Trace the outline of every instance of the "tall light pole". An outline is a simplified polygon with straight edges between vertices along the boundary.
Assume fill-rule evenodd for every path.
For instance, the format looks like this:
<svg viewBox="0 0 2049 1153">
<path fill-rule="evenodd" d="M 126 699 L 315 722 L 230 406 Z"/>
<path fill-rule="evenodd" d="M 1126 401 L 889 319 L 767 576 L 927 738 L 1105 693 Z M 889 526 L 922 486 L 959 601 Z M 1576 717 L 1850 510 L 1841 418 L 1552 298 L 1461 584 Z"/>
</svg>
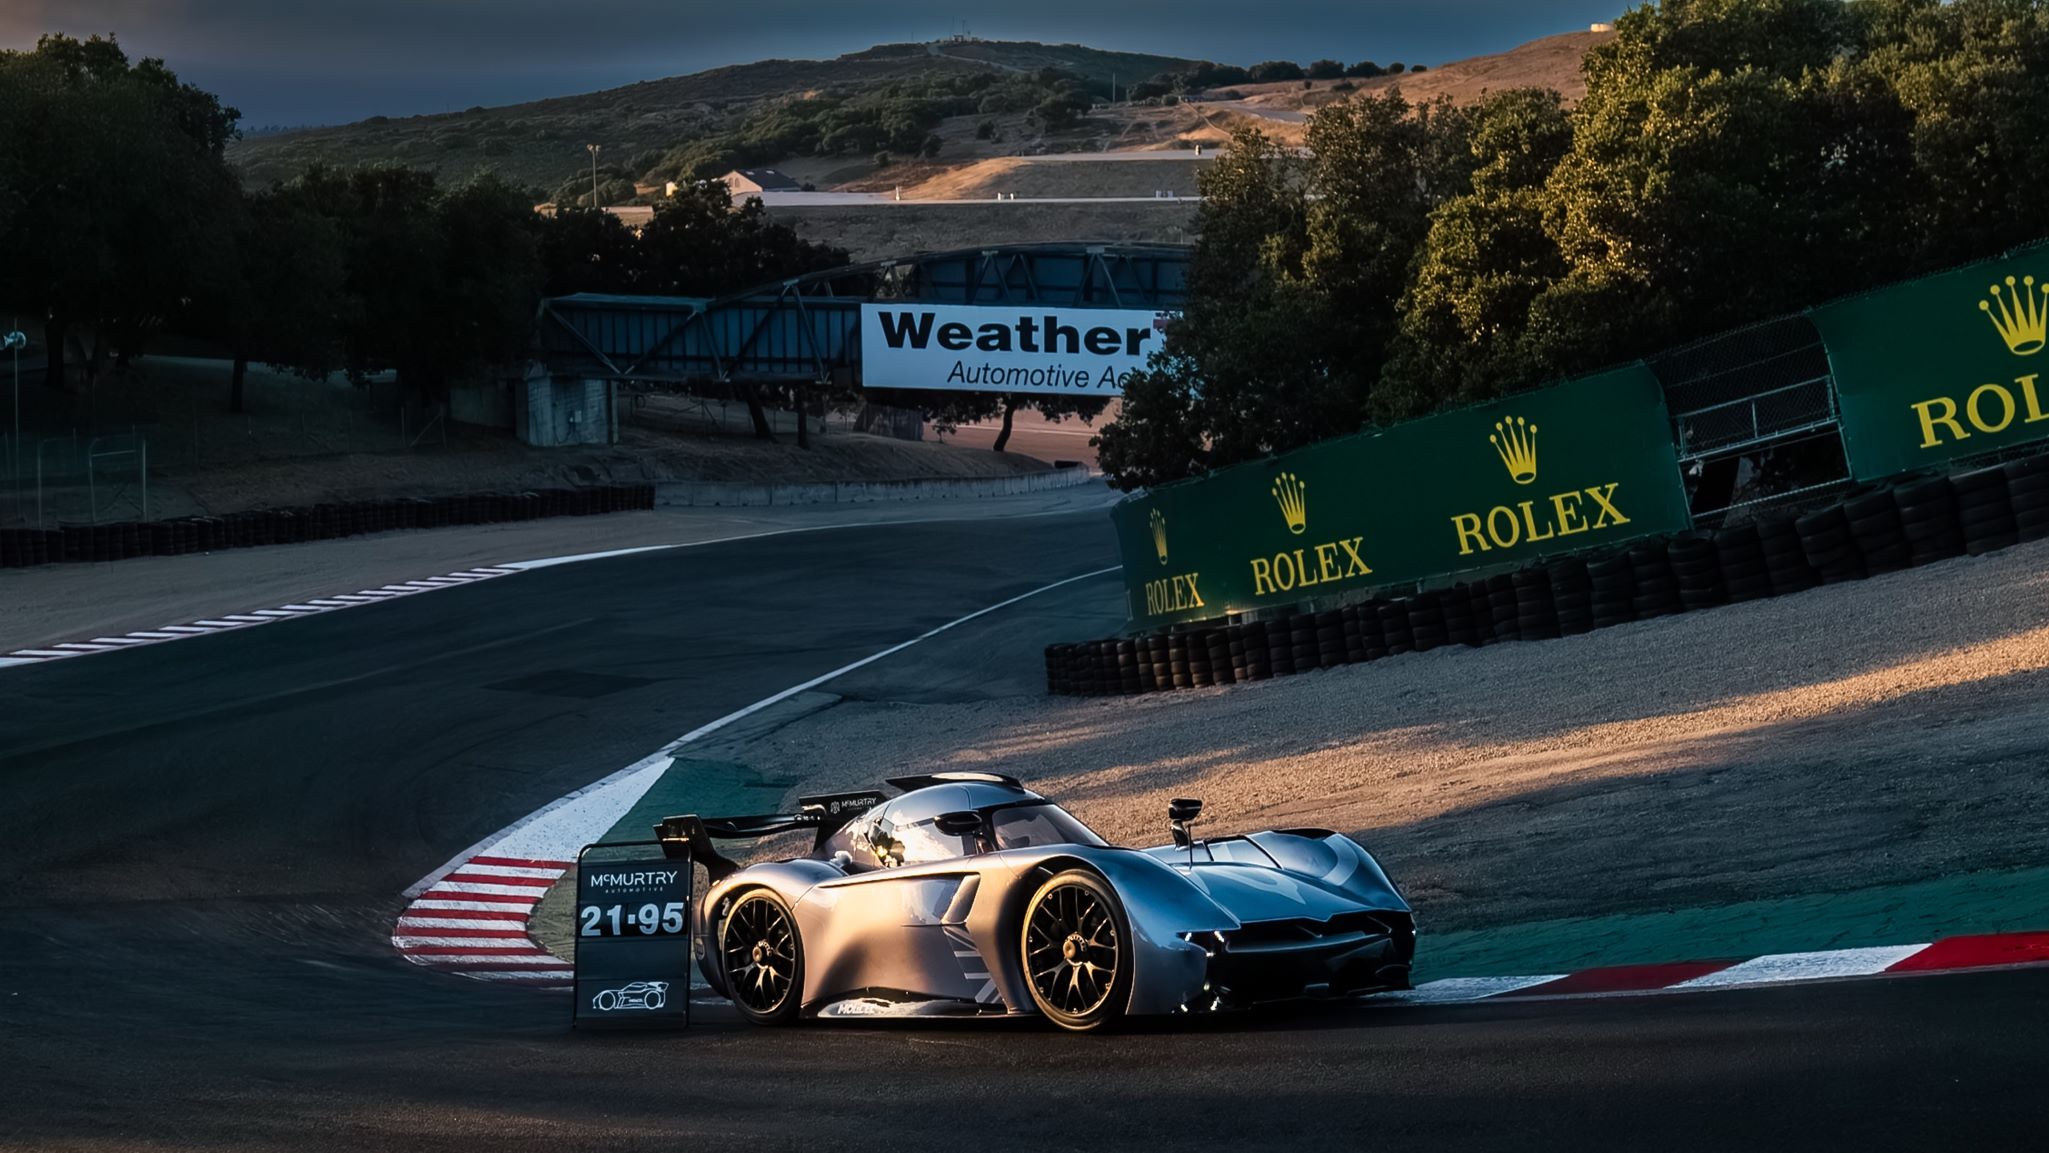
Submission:
<svg viewBox="0 0 2049 1153">
<path fill-rule="evenodd" d="M 598 156 L 603 146 L 599 144 L 587 144 L 587 149 L 591 157 L 592 173 L 592 206 L 594 210 L 600 207 L 599 200 L 598 167 Z"/>
<path fill-rule="evenodd" d="M 20 443 L 19 366 L 20 351 L 27 343 L 26 335 L 19 330 L 17 317 L 15 323 L 0 341 L 12 353 L 13 367 L 13 414 L 10 470 L 13 476 L 18 479 L 20 472 Z"/>
</svg>

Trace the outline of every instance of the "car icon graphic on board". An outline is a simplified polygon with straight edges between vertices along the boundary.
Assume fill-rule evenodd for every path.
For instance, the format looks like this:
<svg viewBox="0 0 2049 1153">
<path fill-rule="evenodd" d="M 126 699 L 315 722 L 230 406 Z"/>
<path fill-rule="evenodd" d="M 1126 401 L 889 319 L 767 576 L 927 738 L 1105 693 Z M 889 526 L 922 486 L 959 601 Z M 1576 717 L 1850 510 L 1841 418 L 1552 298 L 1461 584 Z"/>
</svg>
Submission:
<svg viewBox="0 0 2049 1153">
<path fill-rule="evenodd" d="M 620 1010 L 660 1010 L 666 1005 L 666 993 L 670 983 L 665 981 L 636 981 L 616 989 L 601 990 L 593 998 L 592 1005 L 595 1010 L 605 1012 Z"/>
</svg>

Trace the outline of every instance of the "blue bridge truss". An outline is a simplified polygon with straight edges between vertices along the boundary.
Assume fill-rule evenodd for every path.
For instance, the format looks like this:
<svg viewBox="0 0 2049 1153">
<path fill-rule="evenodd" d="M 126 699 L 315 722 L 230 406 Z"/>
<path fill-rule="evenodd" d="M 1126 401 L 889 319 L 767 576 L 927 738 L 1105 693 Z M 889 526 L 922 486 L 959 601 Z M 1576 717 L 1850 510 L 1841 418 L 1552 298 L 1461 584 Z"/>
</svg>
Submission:
<svg viewBox="0 0 2049 1153">
<path fill-rule="evenodd" d="M 754 382 L 860 386 L 860 305 L 873 301 L 939 304 L 1042 304 L 1070 308 L 1180 309 L 1185 301 L 1190 247 L 1166 245 L 1037 244 L 955 251 L 842 267 L 772 284 L 722 299 L 582 294 L 543 301 L 535 355 L 553 375 L 670 386 Z"/>
</svg>

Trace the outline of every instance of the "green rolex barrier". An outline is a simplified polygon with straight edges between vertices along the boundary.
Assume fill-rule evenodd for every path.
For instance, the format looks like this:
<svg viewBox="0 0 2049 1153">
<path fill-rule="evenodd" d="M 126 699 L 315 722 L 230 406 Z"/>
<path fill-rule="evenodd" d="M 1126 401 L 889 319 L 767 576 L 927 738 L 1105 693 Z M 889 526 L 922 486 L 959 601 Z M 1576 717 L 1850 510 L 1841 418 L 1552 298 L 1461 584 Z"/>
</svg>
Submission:
<svg viewBox="0 0 2049 1153">
<path fill-rule="evenodd" d="M 1661 389 L 1651 371 L 1639 364 L 1496 402 L 1323 443 L 1149 491 L 1112 510 L 1121 545 L 1132 622 L 1149 627 L 1483 569 L 1524 564 L 1541 557 L 1685 530 L 1691 523 Z"/>
<path fill-rule="evenodd" d="M 1829 354 L 1840 405 L 1840 417 L 1851 474 L 1859 480 L 1874 480 L 2049 437 L 2049 325 L 2049 246 L 2038 245 L 2003 258 L 1842 300 L 1811 311 Z"/>
</svg>

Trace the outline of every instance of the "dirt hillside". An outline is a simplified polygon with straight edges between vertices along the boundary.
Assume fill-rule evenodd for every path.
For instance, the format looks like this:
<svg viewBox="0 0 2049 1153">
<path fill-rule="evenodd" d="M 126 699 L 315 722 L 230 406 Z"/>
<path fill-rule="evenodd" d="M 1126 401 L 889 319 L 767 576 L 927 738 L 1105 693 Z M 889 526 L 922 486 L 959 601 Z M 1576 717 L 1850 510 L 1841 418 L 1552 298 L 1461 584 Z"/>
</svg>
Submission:
<svg viewBox="0 0 2049 1153">
<path fill-rule="evenodd" d="M 1115 243 L 1192 243 L 1196 202 L 1186 201 L 1035 204 L 1024 200 L 1012 203 L 936 204 L 891 203 L 865 206 L 771 207 L 770 215 L 792 226 L 800 235 L 846 248 L 856 261 L 883 259 L 921 252 L 938 252 L 977 246 L 1057 241 Z"/>
<path fill-rule="evenodd" d="M 1073 157 L 1016 157 L 991 159 L 953 168 L 913 185 L 902 188 L 905 200 L 992 199 L 999 195 L 1029 199 L 1047 197 L 1150 197 L 1166 191 L 1182 197 L 1197 195 L 1197 178 L 1213 158 L 1197 159 L 1191 151 L 1083 154 Z"/>
<path fill-rule="evenodd" d="M 1967 872 L 2040 866 L 2049 836 L 2049 710 L 2049 541 L 1857 582 L 1545 642 L 1444 649 L 1241 686 L 1105 700 L 1022 697 L 953 704 L 886 703 L 854 683 L 846 700 L 762 738 L 740 758 L 752 764 L 812 766 L 798 793 L 864 786 L 888 768 L 992 768 L 1024 776 L 1118 843 L 1158 843 L 1169 797 L 1203 796 L 1211 834 L 1312 824 L 1357 833 L 1392 868 L 1436 932 L 1589 914 L 1650 912 L 1913 883 Z M 1113 609 L 1117 589 L 1106 581 L 1100 609 Z"/>
<path fill-rule="evenodd" d="M 1305 89 L 1303 82 L 1232 86 L 1238 99 L 1215 102 L 1212 107 L 1268 118 L 1283 123 L 1299 123 L 1303 113 L 1344 98 L 1353 90 L 1339 86 L 1349 84 L 1364 93 L 1382 92 L 1397 85 L 1412 103 L 1447 98 L 1458 104 L 1475 103 L 1489 93 L 1517 87 L 1538 87 L 1556 90 L 1571 104 L 1585 95 L 1586 85 L 1580 66 L 1588 51 L 1613 39 L 1614 32 L 1575 32 L 1543 38 L 1504 52 L 1452 62 L 1423 71 L 1356 81 L 1319 81 Z"/>
</svg>

